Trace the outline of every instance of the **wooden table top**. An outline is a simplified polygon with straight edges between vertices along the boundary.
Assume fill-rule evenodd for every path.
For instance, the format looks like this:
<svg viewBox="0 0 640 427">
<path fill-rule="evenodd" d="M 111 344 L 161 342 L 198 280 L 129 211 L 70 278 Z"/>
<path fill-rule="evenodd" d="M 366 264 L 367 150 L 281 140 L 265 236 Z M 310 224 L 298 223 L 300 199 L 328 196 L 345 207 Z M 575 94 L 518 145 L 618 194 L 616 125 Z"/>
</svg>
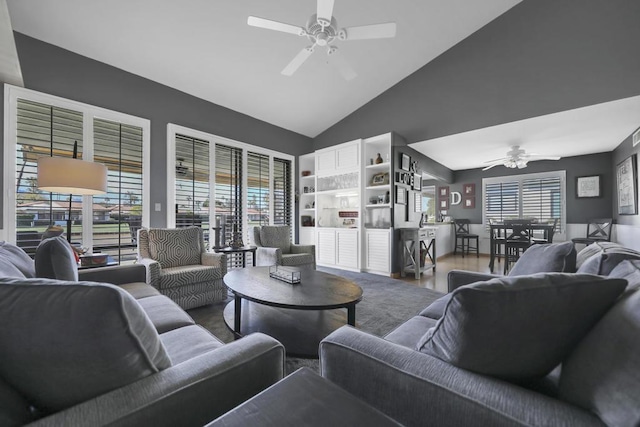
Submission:
<svg viewBox="0 0 640 427">
<path fill-rule="evenodd" d="M 291 284 L 269 277 L 269 267 L 249 267 L 230 271 L 224 277 L 224 282 L 236 295 L 251 301 L 276 307 L 310 310 L 322 310 L 345 307 L 358 302 L 362 299 L 362 289 L 354 283 L 344 278 L 308 268 L 300 268 L 301 280 L 300 284 Z"/>
</svg>

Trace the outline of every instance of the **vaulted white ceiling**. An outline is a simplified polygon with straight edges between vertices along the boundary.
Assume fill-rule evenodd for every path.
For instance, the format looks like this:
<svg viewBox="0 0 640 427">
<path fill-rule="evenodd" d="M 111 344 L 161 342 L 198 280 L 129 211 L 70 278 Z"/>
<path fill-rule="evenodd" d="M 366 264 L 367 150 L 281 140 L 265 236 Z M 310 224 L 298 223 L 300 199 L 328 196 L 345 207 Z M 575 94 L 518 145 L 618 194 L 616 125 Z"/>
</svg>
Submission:
<svg viewBox="0 0 640 427">
<path fill-rule="evenodd" d="M 518 3 L 521 0 L 336 0 L 333 14 L 341 28 L 386 22 L 397 22 L 397 35 L 391 39 L 347 41 L 337 43 L 340 54 L 358 74 L 356 79 L 345 81 L 324 51 L 318 49 L 291 78 L 279 73 L 309 41 L 304 37 L 247 26 L 247 16 L 252 15 L 300 26 L 316 11 L 316 0 L 239 1 L 205 0 L 170 1 L 166 0 L 120 0 L 98 1 L 74 0 L 7 0 L 13 30 L 177 89 L 203 99 L 310 137 L 314 137 L 365 104 Z"/>
</svg>

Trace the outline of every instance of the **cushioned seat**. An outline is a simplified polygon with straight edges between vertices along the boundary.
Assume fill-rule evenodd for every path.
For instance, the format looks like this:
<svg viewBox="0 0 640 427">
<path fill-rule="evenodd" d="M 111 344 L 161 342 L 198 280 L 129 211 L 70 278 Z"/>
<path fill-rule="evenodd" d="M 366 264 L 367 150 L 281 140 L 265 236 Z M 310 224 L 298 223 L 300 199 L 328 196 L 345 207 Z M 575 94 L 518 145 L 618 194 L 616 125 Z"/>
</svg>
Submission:
<svg viewBox="0 0 640 427">
<path fill-rule="evenodd" d="M 435 326 L 438 320 L 418 315 L 420 316 L 415 316 L 402 324 L 385 336 L 384 339 L 388 341 L 411 349 L 415 348 L 416 344 L 424 335 L 425 331 Z"/>
<path fill-rule="evenodd" d="M 282 265 L 287 266 L 307 266 L 315 268 L 315 245 L 300 245 L 291 243 L 291 231 L 289 226 L 264 226 L 260 227 L 253 227 L 249 234 L 250 238 L 250 245 L 257 246 L 256 255 L 256 266 Z"/>
<path fill-rule="evenodd" d="M 160 339 L 173 364 L 178 364 L 225 345 L 213 335 L 210 332 L 198 325 L 190 325 L 160 334 Z"/>
<path fill-rule="evenodd" d="M 172 301 L 168 297 L 161 295 L 156 296 L 151 296 L 137 300 L 138 304 L 141 306 L 155 327 L 158 333 L 163 333 L 178 328 L 195 324 L 192 318 L 186 312 L 182 310 Z"/>
<path fill-rule="evenodd" d="M 177 229 L 139 229 L 138 234 L 138 261 L 146 267 L 146 275 L 147 283 L 159 290 L 160 293 L 167 296 L 185 310 L 224 300 L 227 296 L 226 287 L 223 282 L 223 278 L 227 271 L 226 255 L 207 252 L 202 229 L 197 227 L 188 227 Z"/>
</svg>

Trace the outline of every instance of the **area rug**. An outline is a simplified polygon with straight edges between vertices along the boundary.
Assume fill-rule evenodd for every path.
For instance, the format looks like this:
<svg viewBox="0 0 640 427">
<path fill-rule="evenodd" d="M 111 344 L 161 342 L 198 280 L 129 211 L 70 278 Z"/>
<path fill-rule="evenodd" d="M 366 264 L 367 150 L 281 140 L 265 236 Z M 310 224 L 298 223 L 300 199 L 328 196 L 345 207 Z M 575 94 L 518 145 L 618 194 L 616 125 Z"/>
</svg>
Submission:
<svg viewBox="0 0 640 427">
<path fill-rule="evenodd" d="M 359 285 L 363 290 L 363 296 L 362 301 L 356 305 L 356 327 L 361 330 L 377 336 L 384 336 L 405 321 L 417 314 L 442 294 L 432 290 L 408 284 L 402 281 L 378 275 L 366 273 L 360 273 L 322 267 L 318 267 L 318 270 L 346 278 Z M 226 301 L 194 309 L 187 311 L 197 323 L 203 326 L 224 342 L 233 342 L 233 335 L 224 322 L 222 314 L 225 306 L 233 298 L 229 297 Z M 287 357 L 286 364 L 287 375 L 304 366 L 318 371 L 318 360 Z"/>
</svg>

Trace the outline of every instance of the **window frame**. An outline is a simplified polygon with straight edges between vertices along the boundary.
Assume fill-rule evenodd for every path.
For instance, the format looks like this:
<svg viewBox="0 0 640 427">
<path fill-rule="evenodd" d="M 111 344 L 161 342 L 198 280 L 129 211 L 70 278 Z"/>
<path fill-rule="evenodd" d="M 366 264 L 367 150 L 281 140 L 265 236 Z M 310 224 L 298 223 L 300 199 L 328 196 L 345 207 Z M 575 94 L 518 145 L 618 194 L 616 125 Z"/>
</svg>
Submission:
<svg viewBox="0 0 640 427">
<path fill-rule="evenodd" d="M 16 192 L 9 187 L 16 189 L 14 183 L 16 171 L 15 162 L 17 143 L 17 115 L 18 99 L 23 99 L 47 105 L 81 112 L 83 116 L 83 160 L 93 161 L 94 151 L 94 119 L 97 118 L 139 127 L 143 130 L 142 176 L 143 186 L 143 202 L 142 222 L 143 226 L 148 226 L 150 218 L 150 191 L 149 187 L 150 159 L 150 120 L 143 118 L 40 92 L 7 84 L 4 84 L 4 134 L 3 185 L 4 195 L 2 225 L 0 232 L 0 239 L 16 244 L 16 222 L 11 220 L 16 217 Z M 92 234 L 93 222 L 82 220 L 82 244 L 92 249 L 93 245 L 93 238 Z M 82 196 L 82 218 L 92 218 L 92 196 Z"/>
<path fill-rule="evenodd" d="M 562 211 L 560 217 L 560 223 L 557 228 L 555 239 L 562 241 L 566 240 L 567 228 L 566 218 L 567 198 L 566 170 L 553 171 L 524 174 L 510 175 L 482 178 L 482 222 L 484 232 L 487 238 L 489 234 L 486 200 L 486 192 L 488 184 L 494 184 L 506 182 L 518 182 L 518 209 L 519 215 L 522 215 L 523 208 L 522 187 L 524 181 L 535 179 L 556 178 L 560 179 L 561 200 L 560 201 Z"/>
<path fill-rule="evenodd" d="M 242 193 L 241 197 L 243 209 L 242 218 L 242 228 L 246 239 L 249 231 L 248 216 L 246 207 L 248 207 L 248 152 L 269 156 L 269 193 L 273 195 L 274 158 L 291 161 L 290 187 L 295 193 L 295 177 L 296 157 L 289 154 L 243 142 L 182 126 L 170 122 L 167 126 L 167 206 L 175 205 L 175 182 L 176 178 L 175 169 L 175 138 L 177 134 L 208 141 L 212 146 L 209 151 L 210 173 L 210 179 L 209 183 L 210 195 L 209 214 L 211 219 L 215 217 L 215 144 L 225 145 L 242 150 Z M 290 204 L 292 222 L 291 230 L 294 240 L 296 235 L 295 218 L 295 198 L 293 193 Z M 166 219 L 167 227 L 174 227 L 176 219 L 174 209 L 167 209 Z M 269 224 L 273 226 L 274 214 L 274 198 L 271 196 L 269 204 Z"/>
</svg>

